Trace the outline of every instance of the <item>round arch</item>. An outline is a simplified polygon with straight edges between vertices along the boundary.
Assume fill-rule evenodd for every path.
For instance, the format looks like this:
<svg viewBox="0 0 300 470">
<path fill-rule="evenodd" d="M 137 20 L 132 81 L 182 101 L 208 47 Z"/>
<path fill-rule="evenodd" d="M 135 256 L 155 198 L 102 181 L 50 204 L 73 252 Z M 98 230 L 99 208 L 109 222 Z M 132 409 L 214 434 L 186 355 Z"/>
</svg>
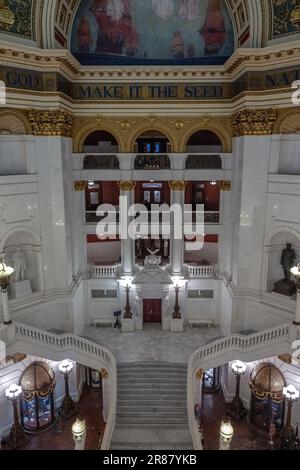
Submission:
<svg viewBox="0 0 300 470">
<path fill-rule="evenodd" d="M 178 143 L 175 135 L 174 135 L 169 131 L 171 130 L 162 124 L 162 123 L 156 122 L 151 125 L 150 123 L 143 123 L 137 126 L 134 133 L 128 139 L 126 150 L 128 152 L 134 152 L 134 147 L 136 142 L 138 138 L 142 136 L 144 133 L 154 131 L 159 132 L 165 136 L 169 141 L 171 148 L 171 152 L 175 152 L 178 151 Z"/>
<path fill-rule="evenodd" d="M 179 151 L 182 153 L 186 153 L 187 144 L 189 140 L 196 132 L 201 131 L 209 131 L 215 133 L 219 139 L 221 143 L 222 147 L 222 153 L 230 153 L 232 150 L 232 135 L 230 130 L 223 125 L 215 122 L 207 123 L 206 127 L 196 123 L 187 130 L 182 136 L 179 143 Z"/>
<path fill-rule="evenodd" d="M 8 109 L 4 109 L 0 111 L 0 135 L 2 132 L 4 135 L 6 130 L 8 135 L 30 135 L 32 132 L 31 126 L 29 121 L 26 117 L 21 111 Z"/>
<path fill-rule="evenodd" d="M 90 123 L 82 127 L 76 135 L 74 135 L 74 141 L 73 145 L 74 153 L 83 153 L 84 143 L 88 136 L 94 132 L 99 131 L 104 131 L 110 133 L 116 140 L 118 144 L 119 150 L 120 153 L 125 151 L 125 143 L 123 139 L 120 135 L 119 129 L 110 124 L 106 123 L 100 124 L 102 125 L 94 124 L 94 125 Z"/>
<path fill-rule="evenodd" d="M 1 236 L 0 248 L 0 252 L 3 252 L 6 245 L 7 240 L 12 236 L 19 233 L 25 233 L 30 234 L 32 238 L 35 246 L 41 246 L 41 239 L 39 233 L 33 228 L 29 226 L 17 226 L 13 228 L 4 233 L 2 237 Z"/>
<path fill-rule="evenodd" d="M 300 111 L 295 109 L 296 108 L 291 108 L 293 109 L 286 110 L 278 119 L 275 125 L 274 133 L 277 134 L 291 134 L 300 133 Z"/>
<path fill-rule="evenodd" d="M 264 246 L 269 246 L 273 238 L 277 235 L 281 233 L 286 233 L 293 236 L 298 239 L 300 243 L 300 232 L 299 232 L 293 228 L 288 226 L 278 226 L 274 228 L 266 235 L 264 242 Z"/>
</svg>

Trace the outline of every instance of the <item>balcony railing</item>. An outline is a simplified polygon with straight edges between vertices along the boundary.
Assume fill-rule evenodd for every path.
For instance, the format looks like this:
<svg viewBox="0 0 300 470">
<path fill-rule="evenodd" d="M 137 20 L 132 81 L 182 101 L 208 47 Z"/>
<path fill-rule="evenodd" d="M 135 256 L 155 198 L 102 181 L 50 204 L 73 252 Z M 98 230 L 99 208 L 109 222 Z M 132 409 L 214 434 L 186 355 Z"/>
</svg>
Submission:
<svg viewBox="0 0 300 470">
<path fill-rule="evenodd" d="M 112 154 L 92 154 L 90 155 L 86 154 L 83 161 L 83 169 L 86 170 L 100 169 L 105 170 L 112 170 L 119 169 L 120 167 L 119 161 L 117 156 Z"/>
<path fill-rule="evenodd" d="M 134 168 L 136 170 L 157 170 L 170 169 L 171 167 L 171 162 L 169 156 L 164 154 L 143 154 L 141 155 L 137 155 L 135 159 Z"/>
<path fill-rule="evenodd" d="M 222 160 L 219 154 L 192 154 L 188 156 L 186 162 L 186 169 L 222 169 Z"/>
<path fill-rule="evenodd" d="M 189 265 L 189 272 L 190 278 L 195 279 L 210 279 L 214 277 L 214 272 L 215 268 L 213 265 L 205 266 L 195 266 Z"/>
<path fill-rule="evenodd" d="M 118 266 L 116 265 L 90 265 L 89 269 L 91 278 L 98 279 L 110 279 L 115 278 L 117 271 Z"/>
</svg>

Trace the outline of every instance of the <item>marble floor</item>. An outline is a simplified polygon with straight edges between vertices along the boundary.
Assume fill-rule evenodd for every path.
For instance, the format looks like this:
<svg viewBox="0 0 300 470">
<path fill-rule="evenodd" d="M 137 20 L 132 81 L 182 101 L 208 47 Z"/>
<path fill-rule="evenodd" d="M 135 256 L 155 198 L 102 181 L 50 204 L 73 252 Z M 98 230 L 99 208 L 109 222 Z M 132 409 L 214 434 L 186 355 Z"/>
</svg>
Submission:
<svg viewBox="0 0 300 470">
<path fill-rule="evenodd" d="M 98 328 L 92 327 L 87 327 L 83 332 L 82 336 L 92 341 L 103 345 L 109 349 L 115 356 L 117 361 L 122 363 L 131 362 L 159 361 L 181 363 L 186 363 L 193 352 L 198 348 L 210 342 L 223 336 L 220 327 L 187 327 L 183 333 L 173 333 L 169 331 L 162 330 L 160 326 L 147 325 L 142 331 L 137 331 L 133 333 L 123 333 L 118 329 L 114 329 L 110 327 L 102 327 Z"/>
</svg>

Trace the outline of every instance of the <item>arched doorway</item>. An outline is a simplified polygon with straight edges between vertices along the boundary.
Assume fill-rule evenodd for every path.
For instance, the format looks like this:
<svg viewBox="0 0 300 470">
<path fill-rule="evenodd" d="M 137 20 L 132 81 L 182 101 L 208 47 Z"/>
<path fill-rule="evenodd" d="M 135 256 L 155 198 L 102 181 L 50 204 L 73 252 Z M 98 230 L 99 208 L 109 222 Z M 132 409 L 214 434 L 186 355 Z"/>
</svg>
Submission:
<svg viewBox="0 0 300 470">
<path fill-rule="evenodd" d="M 55 385 L 56 387 L 55 375 L 51 367 L 46 362 L 40 361 L 36 361 L 31 364 L 21 375 L 19 383 L 22 389 L 21 402 L 21 421 L 24 428 L 29 432 L 37 432 L 47 428 L 53 423 L 55 418 L 54 395 Z"/>
<path fill-rule="evenodd" d="M 171 146 L 168 138 L 162 133 L 158 131 L 147 131 L 140 135 L 136 140 L 134 146 L 134 152 L 141 154 L 163 154 L 171 152 Z"/>
<path fill-rule="evenodd" d="M 263 362 L 257 365 L 252 372 L 250 376 L 250 387 L 252 392 L 249 415 L 249 421 L 259 430 L 269 432 L 272 424 L 274 424 L 277 431 L 281 430 L 284 424 L 284 411 L 285 403 L 283 393 L 283 389 L 286 385 L 286 381 L 284 376 L 280 370 L 272 363 Z"/>
<path fill-rule="evenodd" d="M 212 131 L 208 130 L 199 130 L 191 135 L 187 142 L 186 147 L 186 153 L 222 153 L 222 143 L 220 139 L 217 134 Z"/>
<path fill-rule="evenodd" d="M 97 130 L 88 135 L 85 140 L 83 146 L 83 153 L 114 154 L 119 152 L 119 146 L 117 140 L 111 133 L 103 130 Z"/>
</svg>

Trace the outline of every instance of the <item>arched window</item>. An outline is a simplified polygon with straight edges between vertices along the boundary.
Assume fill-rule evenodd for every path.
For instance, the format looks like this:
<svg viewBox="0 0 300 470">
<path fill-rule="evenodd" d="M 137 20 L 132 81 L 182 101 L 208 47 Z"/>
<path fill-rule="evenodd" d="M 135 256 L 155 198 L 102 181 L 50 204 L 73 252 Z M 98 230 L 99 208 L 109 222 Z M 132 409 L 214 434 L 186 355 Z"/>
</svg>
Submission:
<svg viewBox="0 0 300 470">
<path fill-rule="evenodd" d="M 135 146 L 135 150 L 134 148 L 135 153 L 146 154 L 161 154 L 170 152 L 170 144 L 169 140 L 165 135 L 158 131 L 147 131 L 141 135 L 136 139 Z"/>
<path fill-rule="evenodd" d="M 200 130 L 191 135 L 187 143 L 187 150 L 186 148 L 187 153 L 222 153 L 222 143 L 220 139 L 214 132 L 207 130 Z"/>
<path fill-rule="evenodd" d="M 54 373 L 50 366 L 45 362 L 37 361 L 31 364 L 22 374 L 19 382 L 22 389 L 21 402 L 21 418 L 23 427 L 30 432 L 36 432 L 49 427 L 53 422 L 55 418 L 54 393 L 56 382 Z"/>
<path fill-rule="evenodd" d="M 106 131 L 97 130 L 93 132 L 85 139 L 83 147 L 83 153 L 90 153 L 111 154 L 118 153 L 119 149 L 118 143 L 115 137 L 110 133 Z"/>
</svg>

